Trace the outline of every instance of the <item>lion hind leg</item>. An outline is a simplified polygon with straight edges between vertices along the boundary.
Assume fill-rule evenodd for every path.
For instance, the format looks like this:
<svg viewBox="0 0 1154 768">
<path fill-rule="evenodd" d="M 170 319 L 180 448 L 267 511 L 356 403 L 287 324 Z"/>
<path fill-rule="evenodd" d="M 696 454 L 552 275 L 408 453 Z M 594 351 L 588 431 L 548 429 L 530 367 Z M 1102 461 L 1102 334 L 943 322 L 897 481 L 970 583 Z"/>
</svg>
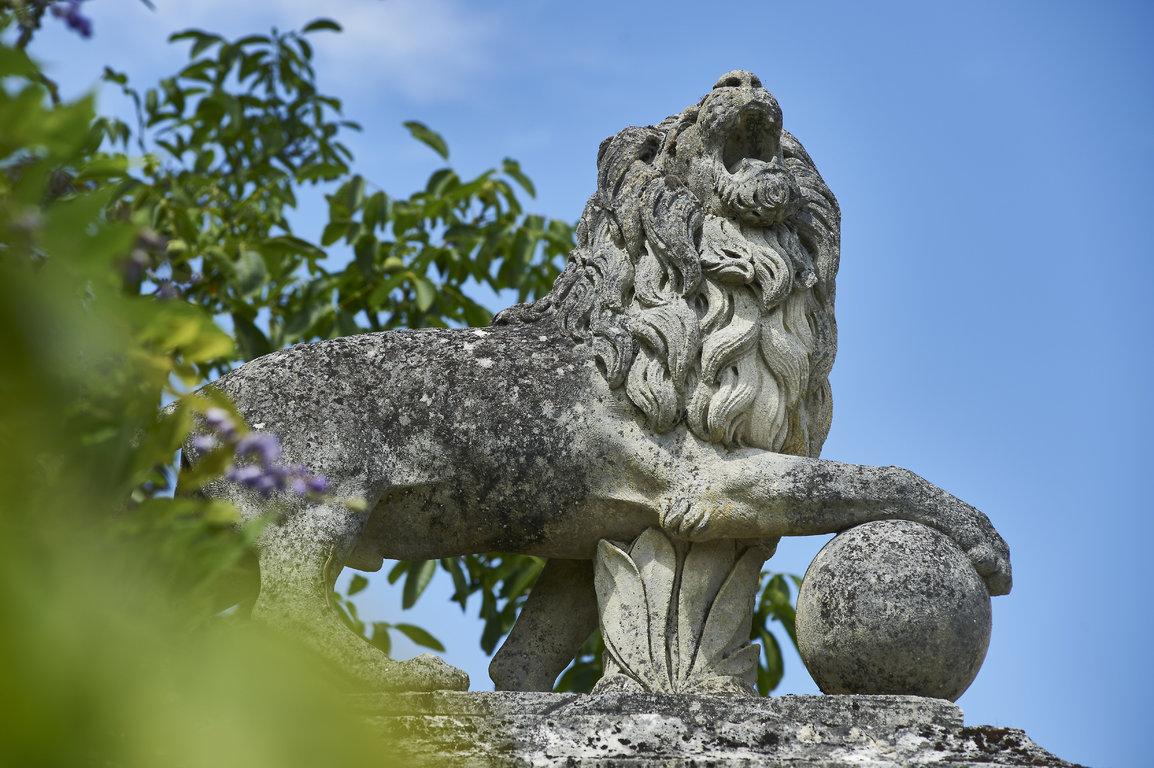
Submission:
<svg viewBox="0 0 1154 768">
<path fill-rule="evenodd" d="M 593 579 L 593 565 L 591 561 L 550 559 L 539 576 L 510 634 L 491 662 L 489 672 L 497 690 L 528 691 L 551 691 L 557 677 L 573 659 L 598 622 L 597 602 Z"/>
<path fill-rule="evenodd" d="M 355 687 L 379 690 L 468 690 L 468 675 L 429 654 L 404 662 L 391 660 L 344 625 L 331 605 L 332 588 L 343 566 L 359 539 L 365 524 L 365 514 L 341 507 L 317 505 L 294 510 L 264 530 L 256 546 L 260 570 L 260 591 L 252 612 L 254 619 L 301 639 L 340 670 Z"/>
</svg>

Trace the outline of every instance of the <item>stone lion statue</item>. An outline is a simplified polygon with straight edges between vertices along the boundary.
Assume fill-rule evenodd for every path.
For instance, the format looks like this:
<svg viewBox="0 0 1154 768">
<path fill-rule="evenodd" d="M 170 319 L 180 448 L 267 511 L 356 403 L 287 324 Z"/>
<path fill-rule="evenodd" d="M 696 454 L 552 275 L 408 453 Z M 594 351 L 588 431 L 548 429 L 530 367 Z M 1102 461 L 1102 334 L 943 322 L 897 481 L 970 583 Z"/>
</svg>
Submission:
<svg viewBox="0 0 1154 768">
<path fill-rule="evenodd" d="M 828 377 L 835 354 L 834 285 L 839 256 L 839 207 L 801 144 L 784 129 L 778 103 L 752 73 L 728 72 L 699 103 L 653 127 L 629 127 L 601 144 L 597 159 L 598 183 L 577 227 L 578 244 L 548 296 L 500 312 L 490 328 L 402 331 L 368 334 L 296 346 L 247 363 L 210 385 L 231 399 L 252 428 L 280 436 L 285 457 L 329 478 L 331 498 L 360 497 L 368 511 L 281 494 L 271 498 L 222 478 L 199 492 L 233 502 L 248 520 L 275 506 L 282 511 L 255 545 L 261 579 L 253 616 L 303 635 L 328 656 L 381 689 L 466 689 L 467 675 L 431 656 L 395 663 L 345 629 L 328 603 L 331 587 L 342 567 L 376 571 L 385 559 L 428 559 L 484 552 L 516 552 L 550 558 L 516 626 L 490 668 L 499 689 L 547 690 L 597 624 L 590 562 L 601 539 L 631 540 L 651 526 L 686 541 L 726 538 L 774 542 L 781 536 L 833 533 L 869 519 L 910 519 L 943 531 L 965 552 L 993 595 L 1009 592 L 1009 549 L 982 513 L 905 469 L 840 464 L 817 458 L 832 419 Z M 185 460 L 195 463 L 198 453 L 190 443 Z"/>
</svg>

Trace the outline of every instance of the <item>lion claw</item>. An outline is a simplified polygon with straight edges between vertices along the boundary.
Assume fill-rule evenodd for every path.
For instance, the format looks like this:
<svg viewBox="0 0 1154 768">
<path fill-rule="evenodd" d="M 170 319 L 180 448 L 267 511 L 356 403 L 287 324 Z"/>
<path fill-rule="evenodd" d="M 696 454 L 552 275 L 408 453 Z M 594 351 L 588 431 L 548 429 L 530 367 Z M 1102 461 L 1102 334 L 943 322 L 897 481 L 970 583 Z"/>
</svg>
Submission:
<svg viewBox="0 0 1154 768">
<path fill-rule="evenodd" d="M 988 544 L 983 544 L 974 547 L 967 551 L 967 556 L 974 568 L 984 581 L 990 596 L 1009 594 L 1012 586 L 1012 578 L 1009 559 L 996 553 L 993 547 Z"/>
<path fill-rule="evenodd" d="M 689 540 L 701 539 L 707 533 L 710 522 L 708 513 L 699 505 L 694 505 L 691 500 L 682 500 L 672 501 L 661 522 L 661 526 L 665 531 L 678 538 Z"/>
</svg>

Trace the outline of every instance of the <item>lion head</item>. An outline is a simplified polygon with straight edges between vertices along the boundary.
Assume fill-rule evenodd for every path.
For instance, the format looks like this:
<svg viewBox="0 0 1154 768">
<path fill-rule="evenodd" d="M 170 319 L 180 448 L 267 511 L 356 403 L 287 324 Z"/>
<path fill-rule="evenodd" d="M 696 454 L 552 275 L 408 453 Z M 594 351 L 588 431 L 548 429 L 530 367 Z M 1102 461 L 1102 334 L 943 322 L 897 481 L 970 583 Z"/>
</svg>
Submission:
<svg viewBox="0 0 1154 768">
<path fill-rule="evenodd" d="M 621 386 L 655 432 L 662 433 L 684 422 L 698 438 L 730 447 L 751 447 L 817 457 L 828 432 L 832 411 L 828 378 L 836 349 L 834 283 L 839 257 L 840 208 L 799 141 L 782 129 L 782 113 L 774 97 L 747 71 L 725 74 L 698 104 L 651 127 L 630 127 L 603 142 L 598 153 L 598 188 L 589 200 L 577 228 L 577 246 L 551 292 L 537 302 L 511 308 L 499 314 L 494 323 L 556 321 L 567 334 L 590 344 L 599 367 L 612 389 Z"/>
</svg>

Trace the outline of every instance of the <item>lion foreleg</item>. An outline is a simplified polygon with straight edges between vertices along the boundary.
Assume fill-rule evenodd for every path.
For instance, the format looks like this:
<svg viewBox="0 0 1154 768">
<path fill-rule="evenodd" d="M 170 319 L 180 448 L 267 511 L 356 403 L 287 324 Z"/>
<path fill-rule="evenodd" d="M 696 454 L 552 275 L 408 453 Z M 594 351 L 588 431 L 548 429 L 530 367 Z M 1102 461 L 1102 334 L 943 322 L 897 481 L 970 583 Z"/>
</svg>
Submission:
<svg viewBox="0 0 1154 768">
<path fill-rule="evenodd" d="M 767 452 L 711 464 L 692 487 L 679 487 L 661 517 L 662 527 L 674 535 L 690 539 L 761 538 L 836 533 L 863 522 L 890 519 L 907 519 L 943 531 L 967 555 L 993 595 L 1009 593 L 1011 582 L 1008 546 L 983 513 L 906 469 L 895 467 L 869 467 Z"/>
<path fill-rule="evenodd" d="M 331 604 L 332 586 L 363 531 L 365 514 L 342 507 L 317 505 L 294 509 L 264 530 L 256 546 L 260 570 L 260 591 L 252 612 L 254 619 L 299 638 L 342 671 L 354 686 L 383 690 L 407 690 L 468 689 L 468 675 L 428 654 L 406 662 L 393 661 L 359 637 L 341 622 Z"/>
<path fill-rule="evenodd" d="M 497 690 L 530 691 L 551 691 L 558 675 L 571 662 L 582 645 L 596 627 L 598 619 L 597 602 L 593 579 L 593 565 L 591 561 L 550 559 L 539 576 L 510 634 L 490 663 L 489 672 Z"/>
</svg>

